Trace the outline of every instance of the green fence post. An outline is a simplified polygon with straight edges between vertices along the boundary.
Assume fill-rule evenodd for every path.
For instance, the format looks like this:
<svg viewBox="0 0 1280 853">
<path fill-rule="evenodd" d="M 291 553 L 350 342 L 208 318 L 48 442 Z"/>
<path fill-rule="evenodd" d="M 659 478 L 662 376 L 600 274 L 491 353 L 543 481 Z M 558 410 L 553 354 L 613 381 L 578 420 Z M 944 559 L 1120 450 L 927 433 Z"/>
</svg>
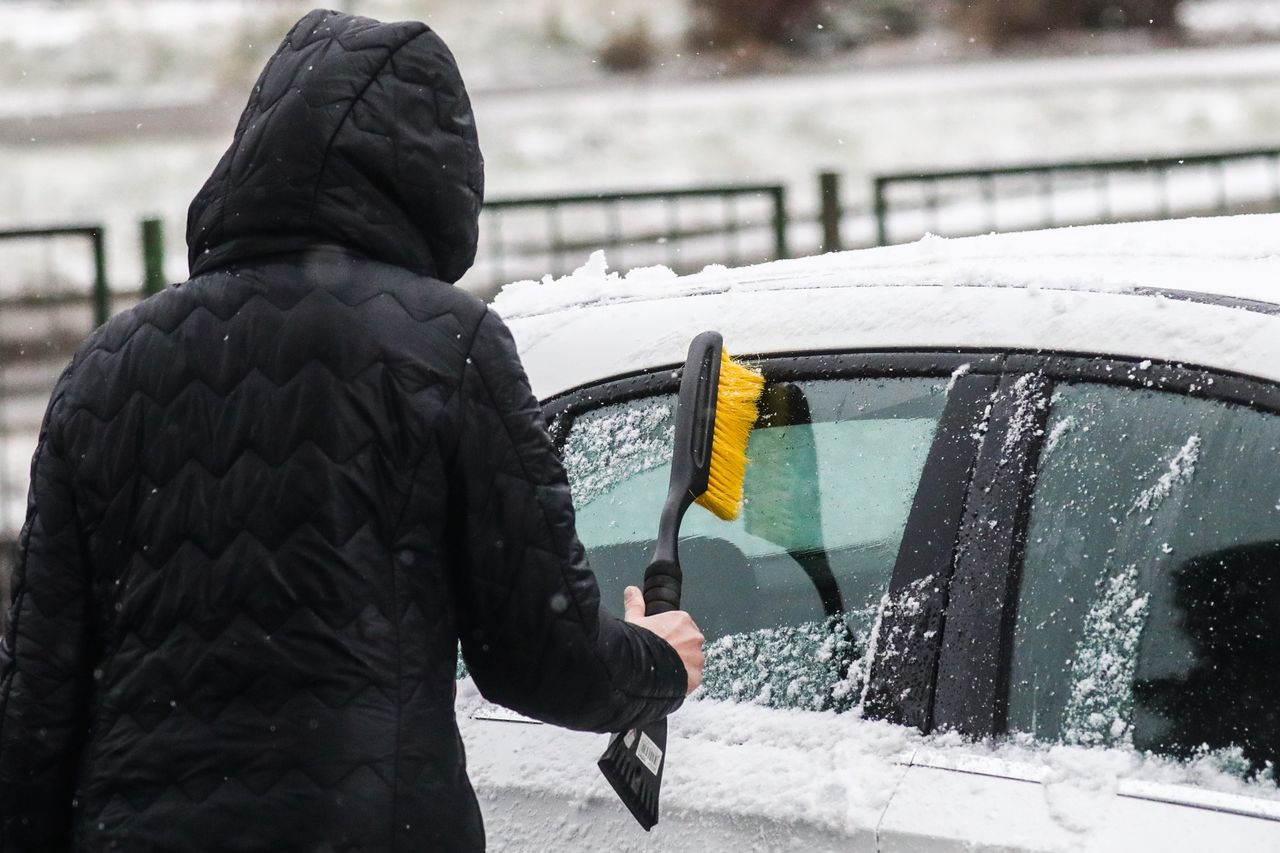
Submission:
<svg viewBox="0 0 1280 853">
<path fill-rule="evenodd" d="M 824 172 L 819 174 L 820 221 L 822 233 L 822 240 L 820 249 L 821 253 L 840 251 L 842 247 L 841 230 L 842 209 L 840 199 L 840 175 L 833 172 Z"/>
<path fill-rule="evenodd" d="M 888 246 L 888 206 L 886 188 L 887 180 L 883 177 L 875 177 L 874 182 L 874 213 L 876 224 L 876 246 Z"/>
<path fill-rule="evenodd" d="M 790 257 L 788 241 L 788 216 L 786 190 L 782 185 L 772 188 L 773 206 L 774 204 L 773 219 L 775 250 L 775 259 L 784 259 Z"/>
<path fill-rule="evenodd" d="M 90 230 L 89 235 L 92 242 L 95 270 L 95 276 L 93 290 L 93 301 L 95 317 L 95 325 L 101 325 L 106 322 L 110 314 L 110 295 L 108 285 L 105 252 L 105 240 L 104 227 L 96 226 Z"/>
<path fill-rule="evenodd" d="M 158 293 L 165 287 L 164 260 L 164 245 L 163 224 L 161 220 L 152 218 L 141 221 L 141 230 L 144 272 L 143 287 L 143 298 Z"/>
</svg>

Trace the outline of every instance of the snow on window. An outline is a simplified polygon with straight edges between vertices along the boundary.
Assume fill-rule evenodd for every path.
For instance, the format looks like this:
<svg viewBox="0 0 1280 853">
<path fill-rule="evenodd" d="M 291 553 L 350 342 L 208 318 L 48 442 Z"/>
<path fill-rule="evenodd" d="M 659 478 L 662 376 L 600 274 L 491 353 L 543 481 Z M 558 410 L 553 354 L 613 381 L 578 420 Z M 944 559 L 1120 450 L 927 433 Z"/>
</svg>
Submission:
<svg viewBox="0 0 1280 853">
<path fill-rule="evenodd" d="M 1134 709 L 1133 683 L 1139 642 L 1149 608 L 1149 595 L 1138 595 L 1138 567 L 1131 564 L 1113 577 L 1101 579 L 1097 598 L 1085 616 L 1082 636 L 1071 665 L 1070 694 L 1064 714 L 1063 738 L 1066 742 L 1090 746 L 1107 745 L 1127 745 L 1132 743 L 1131 723 Z"/>
<path fill-rule="evenodd" d="M 871 666 L 879 654 L 879 640 L 886 614 L 891 608 L 891 600 L 887 592 L 882 598 L 876 610 L 875 616 L 868 633 L 868 639 L 864 653 L 851 665 L 846 683 L 851 690 L 856 686 L 859 693 L 858 706 L 865 706 L 870 686 L 869 675 Z"/>
<path fill-rule="evenodd" d="M 861 694 L 862 660 L 868 645 L 870 631 L 865 626 L 871 622 L 872 612 L 858 612 L 794 626 L 770 628 L 724 636 L 707 645 L 702 689 L 698 698 L 749 702 L 769 707 L 819 711 L 850 709 Z"/>
<path fill-rule="evenodd" d="M 610 406 L 584 414 L 577 419 L 564 451 L 564 462 L 572 487 L 575 506 L 581 508 L 614 486 L 639 474 L 670 462 L 674 427 L 673 408 L 667 403 L 648 399 Z"/>
<path fill-rule="evenodd" d="M 1002 462 L 1013 458 L 1015 450 L 1036 426 L 1039 420 L 1038 413 L 1044 412 L 1049 403 L 1042 390 L 1042 377 L 1038 374 L 1029 374 L 1019 377 L 1013 386 L 1014 408 L 1009 428 L 1002 446 Z"/>
<path fill-rule="evenodd" d="M 749 702 L 772 707 L 821 711 L 847 711 L 862 704 L 871 663 L 875 657 L 888 658 L 905 652 L 909 641 L 905 628 L 922 609 L 925 590 L 933 584 L 933 575 L 914 582 L 896 597 L 884 596 L 879 603 L 824 620 L 727 635 L 707 645 L 702 698 Z M 884 649 L 878 649 L 881 627 L 887 616 L 894 627 L 884 639 Z"/>
<path fill-rule="evenodd" d="M 1199 458 L 1202 441 L 1200 435 L 1191 435 L 1182 447 L 1169 462 L 1167 468 L 1153 485 L 1140 494 L 1133 505 L 1132 512 L 1150 512 L 1158 508 L 1177 486 L 1187 484 L 1193 479 Z"/>
<path fill-rule="evenodd" d="M 955 369 L 949 378 L 945 386 L 945 393 L 949 393 L 954 387 L 957 382 L 964 376 L 968 375 L 971 371 L 971 363 L 965 363 Z"/>
<path fill-rule="evenodd" d="M 984 409 L 981 419 L 971 434 L 971 437 L 976 441 L 981 441 L 989 430 L 992 411 L 992 407 L 991 403 L 987 403 Z"/>
<path fill-rule="evenodd" d="M 856 681 L 861 694 L 861 701 L 865 701 L 868 684 L 867 679 L 872 661 L 878 657 L 887 661 L 904 654 L 916 639 L 912 634 L 911 626 L 920 624 L 918 618 L 922 612 L 927 595 L 934 584 L 934 574 L 912 582 L 896 596 L 885 595 L 877 609 L 876 618 L 869 631 L 870 637 L 865 653 L 850 669 L 850 681 Z M 891 627 L 882 638 L 882 626 L 887 622 Z M 885 648 L 879 648 L 882 641 Z"/>
<path fill-rule="evenodd" d="M 1054 451 L 1063 437 L 1078 427 L 1078 422 L 1074 416 L 1067 416 L 1056 423 L 1049 432 L 1043 452 L 1046 456 Z"/>
</svg>

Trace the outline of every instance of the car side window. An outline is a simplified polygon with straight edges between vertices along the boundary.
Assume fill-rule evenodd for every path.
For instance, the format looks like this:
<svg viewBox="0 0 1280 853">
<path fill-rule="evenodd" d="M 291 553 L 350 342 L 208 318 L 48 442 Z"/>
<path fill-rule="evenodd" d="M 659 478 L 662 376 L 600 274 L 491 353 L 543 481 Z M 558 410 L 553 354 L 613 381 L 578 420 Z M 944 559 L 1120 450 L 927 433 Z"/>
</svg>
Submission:
<svg viewBox="0 0 1280 853">
<path fill-rule="evenodd" d="M 709 639 L 703 695 L 797 708 L 842 709 L 852 707 L 861 696 L 868 638 L 888 585 L 911 507 L 946 398 L 946 380 L 858 378 L 769 383 L 762 400 L 760 421 L 751 438 L 742 516 L 728 524 L 694 506 L 682 526 L 680 555 L 685 577 L 683 601 Z M 658 395 L 581 412 L 573 421 L 563 450 L 577 512 L 577 526 L 607 605 L 618 608 L 624 586 L 640 583 L 649 559 L 668 480 L 675 395 Z"/>
<path fill-rule="evenodd" d="M 1230 404 L 1157 391 L 1073 383 L 1056 390 L 1034 491 L 1012 652 L 1007 728 L 1048 740 L 1088 745 L 1125 746 L 1186 758 L 1216 750 L 1245 774 L 1261 771 L 1280 758 L 1280 647 L 1276 640 L 1280 622 L 1280 416 Z"/>
</svg>

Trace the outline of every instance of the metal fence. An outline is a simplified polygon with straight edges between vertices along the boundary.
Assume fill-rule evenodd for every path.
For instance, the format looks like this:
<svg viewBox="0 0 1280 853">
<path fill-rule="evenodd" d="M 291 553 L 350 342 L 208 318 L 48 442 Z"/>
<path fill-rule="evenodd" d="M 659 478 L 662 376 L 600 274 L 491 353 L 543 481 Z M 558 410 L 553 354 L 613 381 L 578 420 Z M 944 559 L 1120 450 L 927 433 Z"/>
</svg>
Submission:
<svg viewBox="0 0 1280 853">
<path fill-rule="evenodd" d="M 0 552 L 16 532 L 24 517 L 28 467 L 49 391 L 75 345 L 108 316 L 112 307 L 107 281 L 104 228 L 95 224 L 0 231 Z"/>
<path fill-rule="evenodd" d="M 164 252 L 162 222 L 151 218 L 141 223 L 142 273 L 141 291 L 114 291 L 109 287 L 103 226 L 90 224 L 43 228 L 0 230 L 0 576 L 4 573 L 6 548 L 23 520 L 29 462 L 49 392 L 76 345 L 114 311 L 164 287 Z"/>
<path fill-rule="evenodd" d="M 1014 165 L 992 168 L 888 174 L 874 178 L 872 191 L 876 241 L 880 245 L 909 241 L 928 233 L 949 236 L 1038 229 L 1059 226 L 1280 210 L 1280 149 L 1251 149 L 1172 157 Z"/>
<path fill-rule="evenodd" d="M 1179 216 L 1280 210 L 1280 149 L 1258 149 L 1172 157 L 1018 165 L 990 168 L 889 174 L 873 178 L 867 192 L 847 200 L 836 173 L 819 175 L 817 211 L 789 211 L 787 190 L 780 184 L 738 185 L 498 199 L 487 203 L 482 213 L 480 255 L 462 284 L 486 298 L 507 281 L 570 273 L 595 249 L 605 249 L 614 270 L 662 263 L 682 273 L 713 263 L 736 265 L 788 257 L 794 245 L 820 251 L 909 240 L 928 232 L 947 236 Z M 95 225 L 0 231 L 0 547 L 21 521 L 27 466 L 48 391 L 74 345 L 123 300 L 134 301 L 136 295 L 108 290 L 103 228 Z M 155 220 L 142 223 L 143 295 L 164 285 L 162 230 Z"/>
<path fill-rule="evenodd" d="M 0 281 L 0 299 L 56 300 L 59 296 L 72 296 L 78 299 L 91 298 L 96 323 L 104 322 L 109 312 L 109 294 L 107 282 L 105 254 L 105 231 L 101 225 L 70 225 L 44 228 L 0 230 L 0 243 L 21 244 L 36 249 L 43 257 L 34 264 L 33 259 L 37 253 L 27 252 L 25 258 L 17 261 L 7 257 L 5 281 Z M 73 241 L 85 244 L 88 253 L 70 256 L 60 253 L 58 243 Z M 79 282 L 87 268 L 91 268 L 92 278 L 88 293 Z"/>
<path fill-rule="evenodd" d="M 713 263 L 733 265 L 781 258 L 789 256 L 787 193 L 782 185 L 693 186 L 689 188 L 499 199 L 486 202 L 482 213 L 480 255 L 464 282 L 469 288 L 486 296 L 510 280 L 567 274 L 582 264 L 592 250 L 603 249 L 615 270 L 662 263 L 682 273 Z"/>
</svg>

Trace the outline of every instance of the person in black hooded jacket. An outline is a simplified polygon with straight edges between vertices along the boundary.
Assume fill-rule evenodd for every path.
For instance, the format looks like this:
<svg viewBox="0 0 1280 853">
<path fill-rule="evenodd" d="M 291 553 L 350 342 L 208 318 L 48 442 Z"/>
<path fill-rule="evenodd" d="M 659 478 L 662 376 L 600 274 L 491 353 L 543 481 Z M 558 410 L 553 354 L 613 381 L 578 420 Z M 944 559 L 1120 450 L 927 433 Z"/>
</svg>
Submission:
<svg viewBox="0 0 1280 853">
<path fill-rule="evenodd" d="M 505 326 L 482 302 L 451 286 L 473 262 L 482 194 L 482 162 L 469 101 L 451 54 L 428 27 L 314 11 L 294 26 L 254 87 L 231 146 L 191 205 L 188 228 L 191 278 L 111 320 L 83 343 L 55 387 L 40 435 L 0 667 L 0 851 L 475 851 L 485 847 L 480 813 L 467 776 L 453 708 L 457 646 L 485 697 L 550 723 L 597 732 L 621 730 L 669 715 L 701 676 L 701 636 L 686 613 L 645 621 L 634 589 L 625 622 L 605 611 L 575 532 L 568 484 Z"/>
</svg>

